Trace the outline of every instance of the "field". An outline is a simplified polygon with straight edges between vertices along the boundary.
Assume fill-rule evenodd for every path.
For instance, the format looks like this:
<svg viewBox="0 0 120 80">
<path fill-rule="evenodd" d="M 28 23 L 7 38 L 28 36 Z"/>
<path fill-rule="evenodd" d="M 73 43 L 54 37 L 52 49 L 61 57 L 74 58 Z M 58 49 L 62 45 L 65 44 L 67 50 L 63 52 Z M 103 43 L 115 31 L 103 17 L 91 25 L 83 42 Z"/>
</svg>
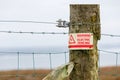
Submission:
<svg viewBox="0 0 120 80">
<path fill-rule="evenodd" d="M 9 71 L 0 71 L 0 80 L 42 80 L 42 78 L 43 78 L 52 70 L 18 70 L 20 71 L 16 70 L 13 70 Z M 120 80 L 120 67 L 116 68 L 117 67 L 102 67 L 104 68 L 100 68 L 100 80 Z"/>
<path fill-rule="evenodd" d="M 103 67 L 105 68 L 101 68 L 100 71 L 100 80 L 120 80 L 120 67 L 115 68 L 117 67 Z"/>
</svg>

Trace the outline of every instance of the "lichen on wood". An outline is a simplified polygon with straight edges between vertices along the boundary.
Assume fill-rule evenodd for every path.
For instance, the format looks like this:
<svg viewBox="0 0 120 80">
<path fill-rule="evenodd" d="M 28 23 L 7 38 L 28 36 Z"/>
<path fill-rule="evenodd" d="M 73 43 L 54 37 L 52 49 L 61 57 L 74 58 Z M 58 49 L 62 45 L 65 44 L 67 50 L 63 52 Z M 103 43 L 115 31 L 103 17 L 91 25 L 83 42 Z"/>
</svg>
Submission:
<svg viewBox="0 0 120 80">
<path fill-rule="evenodd" d="M 99 5 L 95 4 L 97 5 L 93 4 L 94 5 L 86 4 L 87 5 L 83 4 L 82 5 L 78 4 L 77 5 L 73 4 L 75 5 L 70 5 L 70 24 L 71 24 L 69 29 L 69 33 L 93 33 L 93 37 L 94 37 L 93 41 L 94 45 L 94 49 L 92 50 L 70 50 L 70 61 L 74 62 L 75 66 L 69 78 L 71 80 L 98 80 L 98 54 L 97 43 L 99 39 L 100 41 L 100 18 Z"/>
</svg>

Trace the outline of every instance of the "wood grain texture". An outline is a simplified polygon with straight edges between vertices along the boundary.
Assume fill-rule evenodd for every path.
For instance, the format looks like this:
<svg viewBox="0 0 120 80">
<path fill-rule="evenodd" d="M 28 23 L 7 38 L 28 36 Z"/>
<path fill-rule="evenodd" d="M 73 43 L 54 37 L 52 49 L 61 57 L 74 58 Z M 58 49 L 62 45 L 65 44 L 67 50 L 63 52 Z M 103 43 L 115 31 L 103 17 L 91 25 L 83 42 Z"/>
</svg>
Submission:
<svg viewBox="0 0 120 80">
<path fill-rule="evenodd" d="M 75 64 L 75 66 L 69 78 L 71 80 L 98 80 L 98 58 L 97 43 L 99 39 L 100 41 L 100 18 L 99 5 L 95 4 L 91 5 L 93 4 L 81 4 L 83 5 L 77 4 L 73 4 L 75 5 L 70 5 L 70 24 L 69 33 L 93 33 L 93 37 L 94 37 L 93 41 L 94 45 L 94 49 L 92 50 L 70 50 L 70 62 L 74 62 Z"/>
</svg>

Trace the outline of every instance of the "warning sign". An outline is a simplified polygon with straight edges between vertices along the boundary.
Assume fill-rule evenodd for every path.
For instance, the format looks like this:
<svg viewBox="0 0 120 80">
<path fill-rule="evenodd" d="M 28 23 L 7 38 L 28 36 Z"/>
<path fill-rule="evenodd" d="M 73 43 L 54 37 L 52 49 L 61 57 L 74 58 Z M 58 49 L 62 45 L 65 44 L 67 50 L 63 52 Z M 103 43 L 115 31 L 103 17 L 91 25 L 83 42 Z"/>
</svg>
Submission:
<svg viewBox="0 0 120 80">
<path fill-rule="evenodd" d="M 69 47 L 71 50 L 75 50 L 86 49 L 93 49 L 93 34 L 91 33 L 73 33 L 69 35 Z"/>
<path fill-rule="evenodd" d="M 75 44 L 76 42 L 73 35 L 70 35 L 69 44 Z"/>
</svg>

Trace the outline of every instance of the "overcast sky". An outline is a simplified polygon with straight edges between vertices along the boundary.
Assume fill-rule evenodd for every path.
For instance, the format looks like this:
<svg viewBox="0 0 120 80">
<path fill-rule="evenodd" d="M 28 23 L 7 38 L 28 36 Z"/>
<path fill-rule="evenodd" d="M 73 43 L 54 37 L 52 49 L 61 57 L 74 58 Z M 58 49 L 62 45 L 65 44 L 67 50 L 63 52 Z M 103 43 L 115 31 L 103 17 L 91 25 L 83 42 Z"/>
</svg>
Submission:
<svg viewBox="0 0 120 80">
<path fill-rule="evenodd" d="M 50 22 L 55 22 L 59 19 L 63 19 L 64 20 L 69 21 L 70 13 L 70 4 L 98 4 L 100 5 L 100 9 L 101 29 L 101 33 L 106 34 L 120 35 L 120 0 L 0 0 L 0 20 L 12 20 L 31 21 Z M 13 50 L 10 48 L 17 48 L 16 51 L 22 51 L 21 48 L 25 49 L 28 48 L 28 51 L 33 52 L 38 52 L 35 50 L 44 51 L 42 50 L 49 52 L 54 52 L 55 45 L 56 46 L 60 47 L 61 46 L 67 48 L 68 44 L 68 35 L 50 35 L 43 34 L 45 35 L 39 34 L 20 34 L 0 33 L 0 51 L 6 51 L 7 48 L 9 52 Z M 68 28 L 62 29 L 64 28 L 58 28 L 57 29 L 56 24 L 49 24 L 29 23 L 8 23 L 0 22 L 0 31 L 11 31 L 40 32 L 68 32 Z M 120 37 L 112 37 L 102 36 L 100 41 L 98 45 L 99 49 L 113 51 L 119 52 L 120 50 Z M 10 56 L 1 56 L 0 65 L 2 70 L 3 68 L 7 69 L 11 68 L 12 69 L 16 69 L 17 57 L 12 55 Z M 112 54 L 100 54 L 100 65 L 102 66 L 115 65 L 116 61 L 116 55 Z M 21 60 L 21 67 L 25 66 L 26 69 L 29 64 L 31 67 L 32 58 L 31 60 L 30 56 L 26 56 L 22 55 L 24 56 L 20 59 L 24 61 L 22 62 Z M 40 61 L 43 61 L 45 58 L 44 65 L 42 66 L 48 66 L 48 62 L 45 62 L 47 59 L 49 63 L 48 58 L 42 56 L 42 57 L 37 55 L 36 57 L 38 57 L 37 67 L 41 66 Z M 64 57 L 63 56 L 55 57 L 56 56 L 52 57 L 53 61 L 55 61 L 53 65 L 54 66 L 61 63 Z M 63 52 L 67 50 L 65 49 L 59 50 L 59 48 L 56 51 L 58 50 Z M 118 60 L 118 64 L 120 65 L 120 57 Z M 42 49 L 43 46 L 46 49 Z M 13 63 L 12 65 L 7 63 Z M 34 49 L 36 48 L 41 48 L 39 49 Z M 59 62 L 56 60 L 60 60 Z M 23 62 L 28 61 L 25 63 Z M 38 60 L 41 59 L 43 60 Z"/>
<path fill-rule="evenodd" d="M 70 12 L 69 5 L 72 4 L 100 4 L 101 29 L 101 33 L 109 34 L 113 34 L 118 35 L 120 34 L 120 11 L 120 1 L 118 0 L 0 0 L 0 20 L 16 20 L 31 21 L 50 22 L 55 22 L 59 19 L 61 19 L 69 21 Z M 0 33 L 0 48 L 13 47 L 30 47 L 49 46 L 67 46 L 68 36 L 69 35 L 47 35 L 33 34 L 35 35 L 29 34 L 16 34 Z M 0 31 L 21 31 L 44 32 L 68 32 L 68 28 L 62 29 L 57 28 L 55 24 L 46 24 L 28 23 L 4 23 L 0 22 Z M 120 42 L 119 40 L 120 38 L 106 37 L 102 36 L 101 40 L 99 42 L 99 47 L 102 48 L 103 46 L 110 47 L 110 46 L 119 49 L 120 45 L 119 46 Z"/>
</svg>

